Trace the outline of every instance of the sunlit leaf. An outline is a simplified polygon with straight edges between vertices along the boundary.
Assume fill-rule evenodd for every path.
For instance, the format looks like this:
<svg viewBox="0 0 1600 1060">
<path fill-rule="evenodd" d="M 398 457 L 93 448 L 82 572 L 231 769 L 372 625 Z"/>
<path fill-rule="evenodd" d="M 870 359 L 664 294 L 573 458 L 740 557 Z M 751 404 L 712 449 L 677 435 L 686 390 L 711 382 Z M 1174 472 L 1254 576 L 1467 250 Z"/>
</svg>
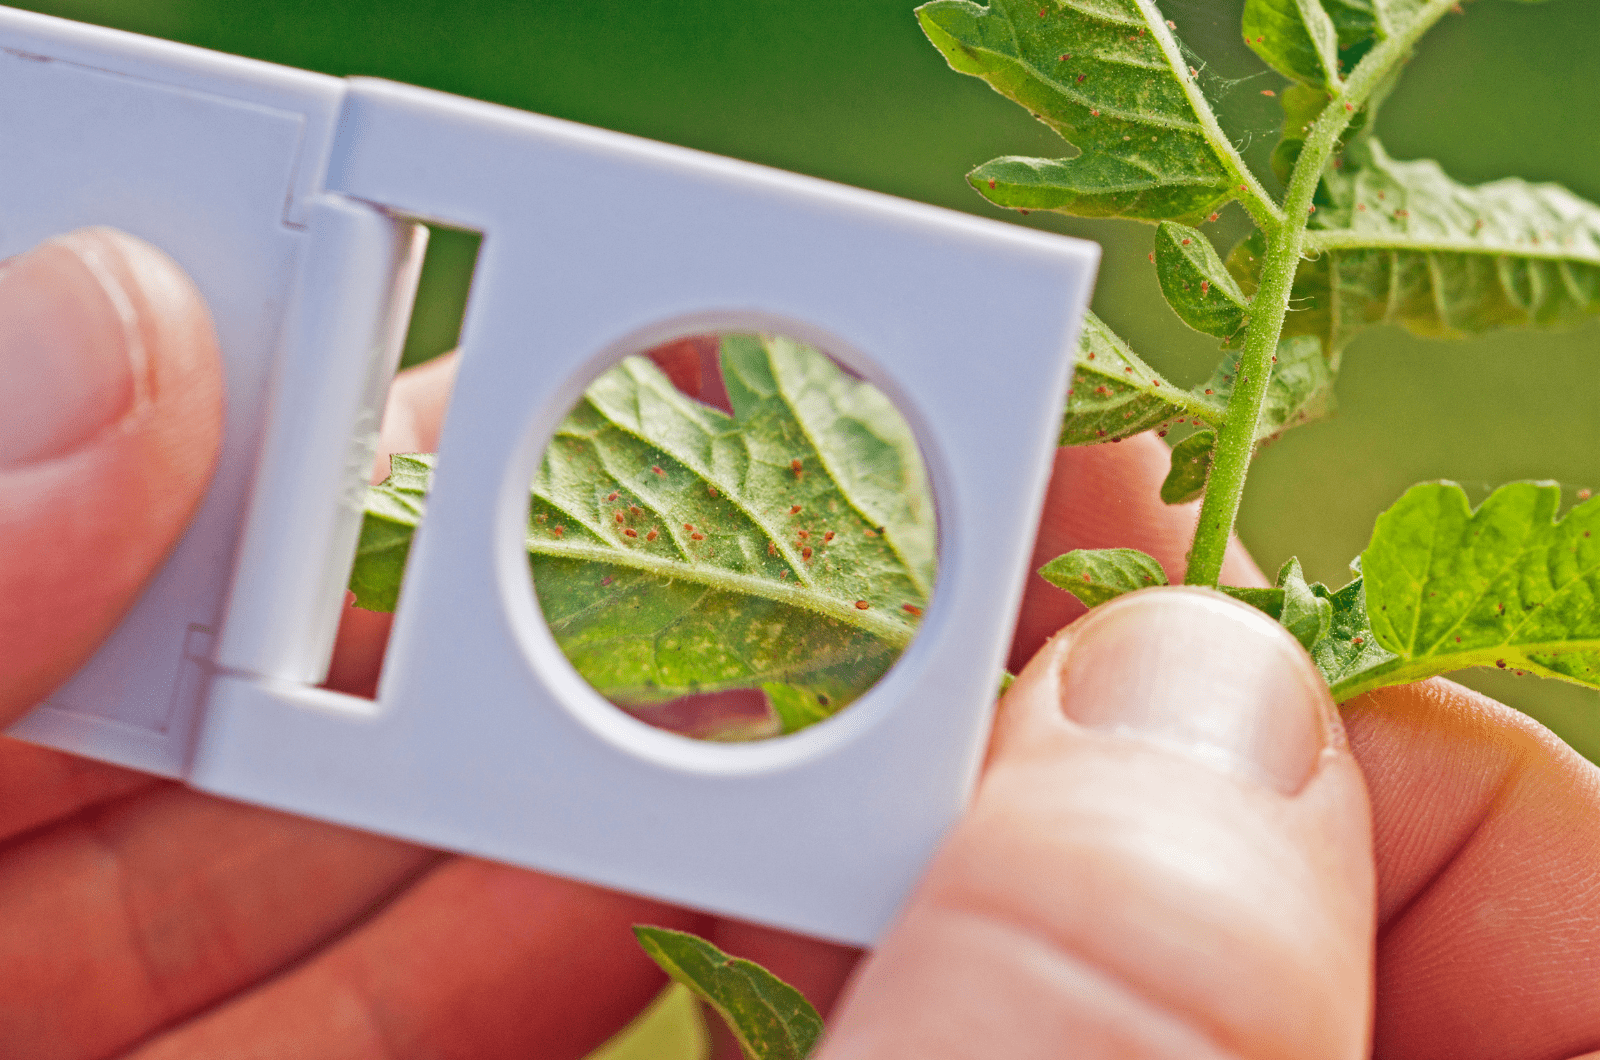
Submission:
<svg viewBox="0 0 1600 1060">
<path fill-rule="evenodd" d="M 1055 160 L 1010 157 L 993 160 L 968 175 L 973 187 L 996 204 L 1014 208 L 1056 210 L 1077 215 L 1200 221 L 1229 198 L 1237 182 L 1231 175 L 1232 148 L 1217 126 L 1175 37 L 1152 3 L 1135 0 L 993 0 L 987 7 L 964 0 L 936 0 L 916 10 L 925 32 L 955 70 L 982 78 L 1055 130 L 1080 152 L 1076 157 Z"/>
<path fill-rule="evenodd" d="M 1268 65 L 1292 80 L 1330 91 L 1340 86 L 1338 34 L 1333 21 L 1319 0 L 1246 0 L 1242 23 L 1245 41 Z"/>
<path fill-rule="evenodd" d="M 803 1060 L 811 1052 L 824 1029 L 820 1015 L 801 993 L 754 962 L 730 956 L 704 939 L 682 931 L 637 924 L 633 930 L 642 947 L 663 970 L 715 1010 L 723 1018 L 749 1060 Z"/>
</svg>

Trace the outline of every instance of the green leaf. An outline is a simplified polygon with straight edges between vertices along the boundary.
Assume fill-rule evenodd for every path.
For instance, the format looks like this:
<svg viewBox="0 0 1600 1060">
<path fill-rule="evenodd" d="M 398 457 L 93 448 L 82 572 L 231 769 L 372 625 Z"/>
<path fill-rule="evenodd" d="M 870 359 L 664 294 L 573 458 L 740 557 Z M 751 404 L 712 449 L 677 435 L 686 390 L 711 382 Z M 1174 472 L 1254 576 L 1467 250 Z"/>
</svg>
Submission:
<svg viewBox="0 0 1600 1060">
<path fill-rule="evenodd" d="M 1196 331 L 1226 339 L 1238 333 L 1248 320 L 1250 305 L 1208 239 L 1197 229 L 1171 222 L 1163 222 L 1158 226 L 1154 253 L 1158 279 L 1165 297 L 1182 320 Z"/>
<path fill-rule="evenodd" d="M 1235 186 L 1246 183 L 1241 164 L 1201 93 L 1169 27 L 1148 0 L 995 0 L 986 7 L 963 0 L 936 0 L 916 10 L 925 33 L 956 71 L 983 78 L 997 91 L 1025 107 L 1079 150 L 1075 158 L 1056 160 L 1009 157 L 995 160 L 968 174 L 973 187 L 996 204 L 1014 208 L 1055 210 L 1081 216 L 1201 220 L 1233 195 Z"/>
<path fill-rule="evenodd" d="M 1321 255 L 1300 265 L 1284 335 L 1315 334 L 1335 356 L 1360 330 L 1378 323 L 1397 323 L 1418 336 L 1457 337 L 1512 327 L 1540 328 L 1573 325 L 1600 313 L 1600 209 L 1558 186 L 1507 179 L 1471 188 L 1453 181 L 1432 161 L 1397 162 L 1374 139 L 1363 146 L 1366 163 L 1324 175 L 1329 202 L 1313 216 L 1307 250 Z M 1246 241 L 1229 262 L 1236 276 L 1248 272 L 1260 257 L 1259 244 Z"/>
<path fill-rule="evenodd" d="M 733 417 L 684 397 L 650 361 L 631 357 L 597 379 L 554 435 L 533 485 L 527 546 L 537 595 L 558 644 L 582 676 L 605 697 L 639 709 L 696 693 L 785 685 L 836 712 L 868 689 L 890 666 L 915 633 L 936 574 L 934 510 L 926 475 L 909 428 L 880 391 L 847 375 L 822 353 L 785 339 L 734 334 L 721 343 L 723 374 L 734 409 Z M 353 581 L 361 607 L 391 606 L 411 531 L 419 525 L 432 457 L 395 458 L 396 475 L 371 491 Z"/>
<path fill-rule="evenodd" d="M 1216 440 L 1216 431 L 1202 430 L 1190 435 L 1173 446 L 1170 470 L 1160 489 L 1160 497 L 1165 504 L 1174 505 L 1187 503 L 1197 499 L 1203 494 L 1212 461 L 1212 456 Z"/>
<path fill-rule="evenodd" d="M 1600 688 L 1600 537 L 1600 498 L 1582 503 L 1558 520 L 1561 488 L 1553 483 L 1519 482 L 1500 487 L 1474 512 L 1460 486 L 1442 482 L 1416 485 L 1379 518 L 1362 562 L 1371 627 L 1381 647 L 1397 656 L 1399 678 L 1414 680 L 1471 666 L 1493 666 Z"/>
<path fill-rule="evenodd" d="M 1221 423 L 1223 406 L 1170 384 L 1138 357 L 1103 321 L 1088 312 L 1080 332 L 1078 357 L 1068 397 L 1059 442 L 1063 447 L 1117 441 L 1179 418 L 1191 416 L 1214 426 Z"/>
<path fill-rule="evenodd" d="M 356 606 L 367 610 L 389 612 L 395 609 L 414 530 L 422 519 L 433 465 L 431 456 L 397 454 L 391 457 L 391 473 L 381 485 L 368 491 L 366 509 L 349 586 L 354 593 Z"/>
<path fill-rule="evenodd" d="M 749 1060 L 802 1060 L 810 1053 L 825 1028 L 816 1010 L 801 993 L 752 961 L 731 957 L 704 939 L 688 933 L 660 927 L 635 924 L 633 931 L 647 954 L 674 979 L 712 1007 L 724 1019 Z"/>
<path fill-rule="evenodd" d="M 1278 617 L 1281 624 L 1308 650 L 1330 633 L 1333 608 L 1330 601 L 1319 595 L 1305 582 L 1298 558 L 1291 558 L 1278 573 L 1277 586 L 1284 593 Z"/>
<path fill-rule="evenodd" d="M 1075 550 L 1057 557 L 1040 568 L 1038 573 L 1050 583 L 1074 595 L 1087 606 L 1093 607 L 1126 593 L 1149 587 L 1169 584 L 1164 570 L 1154 558 L 1136 549 Z"/>
<path fill-rule="evenodd" d="M 1271 67 L 1292 80 L 1336 92 L 1342 85 L 1339 69 L 1339 38 L 1333 21 L 1319 0 L 1246 0 L 1243 16 L 1243 32 L 1246 43 Z"/>
<path fill-rule="evenodd" d="M 1300 336 L 1280 342 L 1271 370 L 1271 374 L 1256 431 L 1257 444 L 1276 438 L 1289 428 L 1318 419 L 1330 413 L 1334 405 L 1333 393 L 1334 371 L 1322 353 L 1320 341 L 1310 336 Z M 1237 353 L 1227 352 L 1204 388 L 1206 399 L 1225 403 L 1230 399 L 1241 363 Z"/>
<path fill-rule="evenodd" d="M 825 693 L 787 684 L 767 683 L 760 686 L 779 721 L 782 735 L 791 734 L 836 714 L 839 707 Z"/>
<path fill-rule="evenodd" d="M 1367 611 L 1366 587 L 1363 577 L 1357 577 L 1347 585 L 1327 596 L 1332 612 L 1328 634 L 1311 647 L 1312 659 L 1328 683 L 1334 700 L 1342 702 L 1375 688 L 1419 680 L 1443 671 L 1437 671 L 1413 677 L 1404 673 L 1402 660 L 1381 645 L 1371 629 Z"/>
</svg>

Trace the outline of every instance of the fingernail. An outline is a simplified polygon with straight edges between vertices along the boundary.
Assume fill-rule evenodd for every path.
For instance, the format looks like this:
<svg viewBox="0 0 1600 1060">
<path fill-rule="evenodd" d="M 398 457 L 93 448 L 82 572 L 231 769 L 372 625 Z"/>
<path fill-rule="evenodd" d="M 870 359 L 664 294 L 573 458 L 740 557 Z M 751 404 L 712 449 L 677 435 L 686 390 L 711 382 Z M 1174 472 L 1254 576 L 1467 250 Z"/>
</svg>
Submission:
<svg viewBox="0 0 1600 1060">
<path fill-rule="evenodd" d="M 1083 619 L 1064 662 L 1060 688 L 1064 713 L 1081 725 L 1165 746 L 1227 772 L 1250 777 L 1288 795 L 1298 792 L 1335 732 L 1330 702 L 1319 678 L 1293 639 L 1264 613 L 1205 590 L 1162 590 L 1134 594 L 1115 601 Z"/>
<path fill-rule="evenodd" d="M 132 302 L 117 273 L 107 238 L 91 230 L 52 239 L 0 266 L 0 404 L 0 470 L 35 464 L 70 452 L 125 416 L 139 396 L 142 351 Z"/>
</svg>

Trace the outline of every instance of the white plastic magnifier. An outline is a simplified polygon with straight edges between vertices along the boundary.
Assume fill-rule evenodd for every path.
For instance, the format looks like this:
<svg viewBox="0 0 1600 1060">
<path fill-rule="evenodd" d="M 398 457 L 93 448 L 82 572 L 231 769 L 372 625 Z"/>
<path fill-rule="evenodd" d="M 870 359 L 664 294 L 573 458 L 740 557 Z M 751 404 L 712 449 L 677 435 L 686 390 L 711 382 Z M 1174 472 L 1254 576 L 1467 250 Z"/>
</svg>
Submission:
<svg viewBox="0 0 1600 1060">
<path fill-rule="evenodd" d="M 11 730 L 12 736 L 170 777 L 227 796 L 842 941 L 870 944 L 884 928 L 971 791 L 1020 594 L 1098 250 L 1097 246 L 579 125 L 377 80 L 341 80 L 0 7 L 0 257 L 81 225 L 114 225 L 161 247 L 193 276 L 214 313 L 226 369 L 228 418 L 220 468 L 185 538 L 113 636 L 76 676 Z M 828 350 L 895 400 L 923 448 L 939 511 L 939 584 L 918 636 L 887 676 L 848 711 L 794 736 L 747 745 L 710 745 L 651 728 L 610 707 L 573 671 L 538 613 L 523 551 L 530 479 L 553 429 L 597 373 L 618 357 L 675 337 L 720 329 L 783 332 Z M 354 550 L 382 402 L 406 327 L 426 236 L 422 221 L 475 230 L 484 236 L 463 325 L 461 369 L 445 424 L 427 517 L 414 542 L 376 701 L 321 690 Z"/>
</svg>

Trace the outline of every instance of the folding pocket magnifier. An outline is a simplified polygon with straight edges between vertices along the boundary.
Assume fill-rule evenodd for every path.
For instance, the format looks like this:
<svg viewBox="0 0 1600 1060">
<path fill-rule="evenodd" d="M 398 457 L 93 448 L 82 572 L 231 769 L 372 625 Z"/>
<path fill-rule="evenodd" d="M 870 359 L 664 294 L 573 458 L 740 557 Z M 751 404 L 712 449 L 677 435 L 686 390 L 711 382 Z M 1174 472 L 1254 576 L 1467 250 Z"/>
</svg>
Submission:
<svg viewBox="0 0 1600 1060">
<path fill-rule="evenodd" d="M 85 668 L 10 731 L 12 736 L 170 777 L 225 796 L 844 941 L 870 943 L 883 929 L 970 794 L 1019 597 L 1098 251 L 1096 246 L 579 125 L 377 80 L 342 80 L 0 8 L 0 256 L 83 225 L 115 225 L 162 248 L 193 276 L 214 314 L 226 370 L 227 424 L 220 467 L 186 535 L 118 629 Z M 604 702 L 561 655 L 533 595 L 524 548 L 531 476 L 558 422 L 597 374 L 621 355 L 715 329 L 782 332 L 821 346 L 897 402 L 922 446 L 939 514 L 939 582 L 918 636 L 888 674 L 851 709 L 796 735 L 744 745 L 702 743 L 643 725 Z M 356 543 L 382 403 L 408 320 L 427 232 L 424 221 L 483 234 L 463 324 L 461 369 L 446 419 L 426 518 L 414 542 L 376 701 L 320 690 Z"/>
</svg>

